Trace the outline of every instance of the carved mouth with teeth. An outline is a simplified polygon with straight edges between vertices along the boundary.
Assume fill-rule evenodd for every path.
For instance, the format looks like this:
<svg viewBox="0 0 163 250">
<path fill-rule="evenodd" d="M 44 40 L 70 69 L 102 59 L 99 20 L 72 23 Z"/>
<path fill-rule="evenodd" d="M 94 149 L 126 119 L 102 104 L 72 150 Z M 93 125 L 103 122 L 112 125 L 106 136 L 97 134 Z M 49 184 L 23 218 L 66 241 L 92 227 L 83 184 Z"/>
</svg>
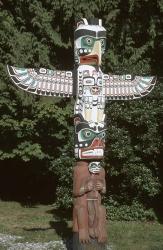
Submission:
<svg viewBox="0 0 163 250">
<path fill-rule="evenodd" d="M 87 55 L 85 56 L 81 56 L 80 59 L 80 63 L 83 64 L 89 64 L 98 65 L 99 61 L 98 55 Z"/>
<path fill-rule="evenodd" d="M 81 149 L 81 159 L 102 159 L 104 154 L 104 150 L 101 146 L 101 148 L 91 149 Z"/>
<path fill-rule="evenodd" d="M 104 141 L 101 140 L 97 138 L 95 138 L 91 145 L 88 147 L 83 148 L 79 149 L 80 153 L 80 158 L 83 159 L 102 159 L 104 154 L 104 149 L 105 145 Z"/>
</svg>

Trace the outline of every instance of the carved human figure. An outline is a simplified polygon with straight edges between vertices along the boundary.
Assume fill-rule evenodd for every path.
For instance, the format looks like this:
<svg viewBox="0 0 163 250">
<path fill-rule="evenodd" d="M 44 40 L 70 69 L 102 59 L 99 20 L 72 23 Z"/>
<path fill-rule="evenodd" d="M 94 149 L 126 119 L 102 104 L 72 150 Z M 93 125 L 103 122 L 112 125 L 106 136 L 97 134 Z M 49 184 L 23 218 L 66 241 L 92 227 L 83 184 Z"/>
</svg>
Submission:
<svg viewBox="0 0 163 250">
<path fill-rule="evenodd" d="M 101 204 L 101 194 L 104 194 L 106 191 L 105 174 L 105 170 L 102 168 L 96 172 L 96 165 L 92 165 L 85 161 L 79 161 L 74 168 L 74 179 L 73 191 L 74 199 L 73 222 L 73 231 L 79 234 L 79 241 L 82 243 L 86 243 L 90 242 L 90 238 L 97 238 L 98 242 L 102 243 L 106 242 L 107 237 L 106 230 L 106 212 L 105 208 Z"/>
</svg>

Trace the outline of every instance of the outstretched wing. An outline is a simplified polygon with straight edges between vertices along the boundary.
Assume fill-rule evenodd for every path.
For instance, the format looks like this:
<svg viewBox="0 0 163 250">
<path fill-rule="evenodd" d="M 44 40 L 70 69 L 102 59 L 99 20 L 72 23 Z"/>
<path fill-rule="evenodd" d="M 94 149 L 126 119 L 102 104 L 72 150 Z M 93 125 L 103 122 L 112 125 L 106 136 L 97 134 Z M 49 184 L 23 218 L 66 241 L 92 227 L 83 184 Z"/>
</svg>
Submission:
<svg viewBox="0 0 163 250">
<path fill-rule="evenodd" d="M 105 93 L 106 99 L 111 100 L 122 100 L 135 99 L 140 98 L 150 93 L 154 86 L 156 82 L 156 77 L 150 76 L 152 77 L 146 76 L 134 76 L 134 77 L 130 75 L 107 75 L 103 74 L 103 79 L 105 87 Z"/>
<path fill-rule="evenodd" d="M 30 69 L 23 68 L 19 68 L 11 66 L 7 66 L 9 74 L 14 83 L 20 88 L 28 92 L 39 95 L 46 96 L 59 96 L 68 97 L 73 95 L 73 79 L 72 72 L 70 71 L 59 71 L 57 70 L 55 71 L 42 68 L 38 69 L 28 68 Z"/>
</svg>

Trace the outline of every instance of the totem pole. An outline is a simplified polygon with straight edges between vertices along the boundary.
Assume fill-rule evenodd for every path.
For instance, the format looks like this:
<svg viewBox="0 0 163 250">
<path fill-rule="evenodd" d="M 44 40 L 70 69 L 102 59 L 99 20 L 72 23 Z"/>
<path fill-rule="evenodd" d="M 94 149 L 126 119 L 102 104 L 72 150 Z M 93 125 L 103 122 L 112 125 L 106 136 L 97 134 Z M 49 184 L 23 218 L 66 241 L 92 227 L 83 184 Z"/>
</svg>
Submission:
<svg viewBox="0 0 163 250">
<path fill-rule="evenodd" d="M 105 209 L 101 204 L 101 195 L 106 192 L 105 176 L 105 172 L 101 165 L 101 161 L 104 157 L 105 137 L 106 126 L 105 123 L 105 104 L 107 100 L 127 100 L 139 98 L 148 94 L 153 88 L 156 82 L 155 77 L 150 77 L 126 75 L 122 75 L 104 74 L 100 69 L 102 55 L 104 54 L 106 43 L 106 31 L 102 24 L 102 19 L 95 19 L 87 20 L 84 18 L 78 22 L 74 35 L 75 40 L 74 43 L 75 66 L 73 71 L 68 71 L 48 70 L 44 68 L 36 69 L 31 69 L 19 68 L 8 66 L 8 71 L 11 78 L 18 87 L 28 92 L 43 96 L 75 97 L 76 101 L 74 111 L 75 143 L 74 147 L 76 162 L 74 169 L 73 186 L 74 205 L 73 214 L 74 250 L 83 249 L 104 249 L 107 238 L 106 227 L 106 213 Z M 96 246 L 92 247 L 92 242 L 96 242 Z"/>
</svg>

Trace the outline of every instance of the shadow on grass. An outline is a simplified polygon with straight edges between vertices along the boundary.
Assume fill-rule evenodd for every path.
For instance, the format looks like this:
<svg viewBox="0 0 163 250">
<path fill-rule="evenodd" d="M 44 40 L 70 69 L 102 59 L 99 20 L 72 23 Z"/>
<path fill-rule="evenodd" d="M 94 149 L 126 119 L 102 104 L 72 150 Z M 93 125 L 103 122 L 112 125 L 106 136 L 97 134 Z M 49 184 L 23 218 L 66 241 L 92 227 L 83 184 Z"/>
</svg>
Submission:
<svg viewBox="0 0 163 250">
<path fill-rule="evenodd" d="M 50 225 L 62 239 L 71 238 L 72 236 L 72 229 L 69 224 L 68 221 L 72 220 L 72 212 L 69 208 L 69 210 L 57 209 L 51 209 L 45 212 L 53 215 L 54 221 L 50 221 L 49 223 Z"/>
<path fill-rule="evenodd" d="M 66 249 L 68 250 L 72 250 L 72 235 L 73 237 L 72 232 L 72 230 L 69 226 L 68 228 L 68 223 L 67 223 L 64 221 L 51 221 L 49 222 L 50 226 L 51 227 L 43 228 L 33 228 L 29 229 L 27 228 L 23 228 L 24 231 L 36 232 L 41 231 L 48 231 L 46 230 L 54 229 L 56 233 L 60 236 L 66 246 Z"/>
<path fill-rule="evenodd" d="M 58 235 L 64 240 L 68 238 L 72 237 L 72 229 L 69 227 L 67 222 L 65 221 L 51 221 L 48 223 L 52 226 L 50 227 L 53 228 Z"/>
<path fill-rule="evenodd" d="M 53 228 L 57 234 L 61 237 L 64 242 L 66 246 L 67 250 L 72 250 L 72 236 L 73 238 L 72 228 L 69 226 L 68 221 L 72 220 L 72 212 L 71 210 L 51 209 L 52 210 L 48 210 L 47 213 L 53 214 L 54 220 L 55 221 L 50 221 L 49 223 L 52 229 Z"/>
<path fill-rule="evenodd" d="M 72 228 L 69 224 L 69 221 L 72 220 L 72 211 L 70 210 L 65 210 L 49 209 L 51 210 L 47 210 L 46 213 L 52 214 L 54 219 L 54 220 L 49 221 L 49 227 L 42 227 L 26 228 L 24 227 L 23 229 L 24 231 L 35 232 L 41 231 L 54 230 L 54 234 L 55 232 L 63 241 L 66 246 L 67 250 L 72 250 L 72 239 L 73 237 Z"/>
<path fill-rule="evenodd" d="M 38 227 L 40 228 L 29 228 L 31 229 L 27 228 L 24 227 L 23 230 L 25 231 L 29 231 L 33 232 L 42 231 L 50 230 L 52 228 L 50 227 L 44 228 Z"/>
<path fill-rule="evenodd" d="M 58 219 L 56 220 L 67 221 L 72 220 L 72 209 L 52 209 L 48 210 L 45 212 L 53 215 L 55 220 Z"/>
</svg>

